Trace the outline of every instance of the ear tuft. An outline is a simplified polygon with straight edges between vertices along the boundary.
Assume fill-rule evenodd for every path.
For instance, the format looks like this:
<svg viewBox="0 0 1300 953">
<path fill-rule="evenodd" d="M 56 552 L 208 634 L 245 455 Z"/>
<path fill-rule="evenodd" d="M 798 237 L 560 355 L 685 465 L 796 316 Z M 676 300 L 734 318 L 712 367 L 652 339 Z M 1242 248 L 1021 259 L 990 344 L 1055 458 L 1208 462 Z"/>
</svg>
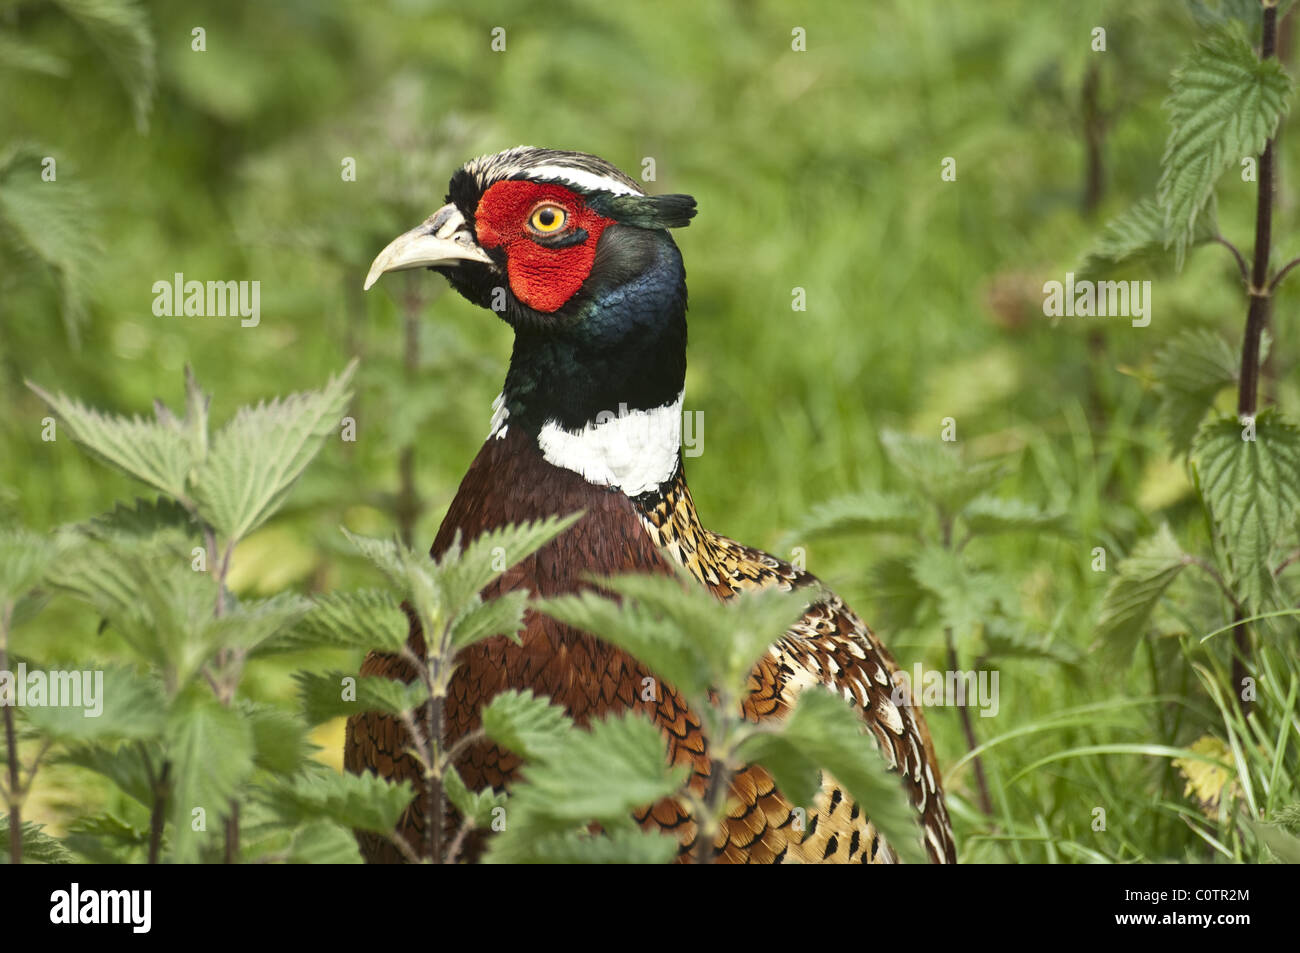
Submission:
<svg viewBox="0 0 1300 953">
<path fill-rule="evenodd" d="M 622 224 L 649 229 L 667 229 L 687 226 L 696 213 L 696 202 L 693 197 L 685 194 L 647 195 L 613 195 L 606 193 L 590 198 L 587 203 L 600 214 L 616 220 Z"/>
</svg>

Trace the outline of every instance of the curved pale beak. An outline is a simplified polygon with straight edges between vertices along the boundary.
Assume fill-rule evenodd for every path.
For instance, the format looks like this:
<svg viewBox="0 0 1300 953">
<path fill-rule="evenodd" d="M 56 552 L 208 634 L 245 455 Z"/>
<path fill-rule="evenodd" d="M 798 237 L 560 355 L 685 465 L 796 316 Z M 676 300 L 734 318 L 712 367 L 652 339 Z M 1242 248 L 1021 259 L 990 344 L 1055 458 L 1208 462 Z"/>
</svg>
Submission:
<svg viewBox="0 0 1300 953">
<path fill-rule="evenodd" d="M 478 244 L 462 214 L 452 203 L 441 208 L 417 227 L 401 235 L 388 244 L 373 261 L 364 283 L 364 290 L 369 290 L 382 275 L 389 272 L 442 265 L 452 265 L 469 261 L 491 264 L 492 260 Z"/>
</svg>

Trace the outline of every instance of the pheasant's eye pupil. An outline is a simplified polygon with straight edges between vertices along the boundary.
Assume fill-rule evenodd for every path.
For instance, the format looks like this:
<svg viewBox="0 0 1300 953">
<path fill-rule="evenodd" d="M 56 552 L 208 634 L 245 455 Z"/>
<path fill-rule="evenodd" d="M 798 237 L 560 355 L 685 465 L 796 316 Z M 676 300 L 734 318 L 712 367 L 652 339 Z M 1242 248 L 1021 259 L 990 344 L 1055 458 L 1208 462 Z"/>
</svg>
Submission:
<svg viewBox="0 0 1300 953">
<path fill-rule="evenodd" d="M 566 221 L 566 212 L 563 208 L 553 204 L 544 204 L 536 208 L 530 215 L 528 224 L 535 233 L 549 234 L 558 232 L 564 225 Z"/>
</svg>

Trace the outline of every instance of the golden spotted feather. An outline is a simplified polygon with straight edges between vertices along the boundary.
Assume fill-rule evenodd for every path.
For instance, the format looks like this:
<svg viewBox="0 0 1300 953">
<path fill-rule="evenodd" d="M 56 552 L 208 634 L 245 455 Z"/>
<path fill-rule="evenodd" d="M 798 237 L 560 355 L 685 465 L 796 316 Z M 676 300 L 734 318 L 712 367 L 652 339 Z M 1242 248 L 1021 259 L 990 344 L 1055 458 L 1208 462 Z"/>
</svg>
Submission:
<svg viewBox="0 0 1300 953">
<path fill-rule="evenodd" d="M 825 593 L 755 667 L 744 714 L 756 721 L 788 713 L 803 687 L 822 684 L 841 694 L 861 715 L 890 769 L 900 774 L 923 827 L 926 848 L 932 862 L 955 862 L 955 847 L 936 760 L 927 725 L 917 707 L 894 704 L 896 663 L 869 628 L 834 593 Z M 898 859 L 857 804 L 852 802 L 830 776 L 825 776 L 806 829 L 799 837 L 792 807 L 777 792 L 767 771 L 752 765 L 738 776 L 732 793 L 739 801 L 719 843 L 724 857 L 736 847 L 752 850 L 751 844 L 768 841 L 775 859 L 786 862 L 843 863 L 891 863 Z M 815 577 L 767 554 L 711 532 L 700 525 L 687 484 L 680 473 L 669 491 L 637 502 L 645 530 L 661 551 L 722 598 L 747 590 L 775 586 L 785 589 L 819 586 Z"/>
</svg>

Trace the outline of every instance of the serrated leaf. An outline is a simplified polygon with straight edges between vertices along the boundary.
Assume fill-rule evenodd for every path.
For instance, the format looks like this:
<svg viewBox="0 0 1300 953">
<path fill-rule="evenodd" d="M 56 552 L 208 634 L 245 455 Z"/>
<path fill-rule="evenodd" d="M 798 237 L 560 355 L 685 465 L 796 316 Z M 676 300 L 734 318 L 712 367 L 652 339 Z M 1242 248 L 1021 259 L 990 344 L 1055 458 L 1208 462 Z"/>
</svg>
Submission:
<svg viewBox="0 0 1300 953">
<path fill-rule="evenodd" d="M 1211 407 L 1215 396 L 1224 388 L 1236 383 L 1239 372 L 1239 359 L 1228 342 L 1216 332 L 1206 329 L 1182 331 L 1157 352 L 1153 365 L 1154 383 L 1161 398 L 1156 417 L 1166 431 L 1176 455 L 1189 453 L 1198 427 Z"/>
<path fill-rule="evenodd" d="M 1005 464 L 997 460 L 966 462 L 958 451 L 938 439 L 885 430 L 880 433 L 881 443 L 889 460 L 910 485 L 917 487 L 924 495 L 950 513 L 956 511 L 972 498 L 996 485 L 1008 473 Z"/>
<path fill-rule="evenodd" d="M 240 601 L 231 607 L 219 618 L 214 619 L 208 627 L 208 644 L 217 649 L 230 648 L 247 652 L 255 649 L 293 627 L 311 609 L 311 601 L 294 593 L 281 593 L 266 599 Z"/>
<path fill-rule="evenodd" d="M 776 587 L 743 592 L 725 602 L 692 581 L 673 576 L 631 574 L 599 580 L 601 586 L 624 598 L 621 604 L 593 592 L 537 600 L 536 609 L 622 648 L 697 704 L 714 688 L 732 698 L 741 698 L 755 662 L 803 616 L 817 590 L 784 591 Z"/>
<path fill-rule="evenodd" d="M 1270 409 L 1255 417 L 1255 440 L 1243 439 L 1244 426 L 1232 416 L 1207 422 L 1197 434 L 1192 451 L 1194 472 L 1217 535 L 1226 549 L 1231 586 L 1249 611 L 1261 611 L 1276 596 L 1276 584 L 1272 571 L 1279 548 L 1292 538 L 1300 508 L 1300 430 Z"/>
<path fill-rule="evenodd" d="M 295 832 L 286 862 L 290 864 L 363 864 L 355 836 L 351 831 L 335 823 L 321 821 L 307 824 Z"/>
<path fill-rule="evenodd" d="M 483 603 L 476 594 L 469 607 L 458 615 L 451 627 L 451 647 L 458 650 L 488 638 L 504 636 L 518 643 L 518 634 L 523 627 L 526 608 L 530 594 L 526 590 L 506 593 Z"/>
<path fill-rule="evenodd" d="M 273 514 L 282 505 L 291 488 L 330 435 L 334 434 L 351 398 L 350 383 L 357 364 L 355 360 L 320 390 L 298 393 L 252 407 L 242 407 L 233 419 L 212 437 L 209 456 L 198 468 L 193 492 L 200 514 L 229 541 L 241 540 Z"/>
<path fill-rule="evenodd" d="M 38 585 L 59 553 L 53 538 L 39 535 L 23 529 L 0 529 L 0 610 L 7 604 L 11 605 Z"/>
<path fill-rule="evenodd" d="M 247 720 L 251 731 L 253 747 L 253 758 L 255 766 L 278 775 L 287 776 L 299 770 L 313 747 L 307 739 L 307 726 L 292 714 L 270 706 L 245 701 L 239 705 L 240 716 Z"/>
<path fill-rule="evenodd" d="M 116 739 L 151 739 L 160 736 L 164 726 L 166 705 L 162 687 L 157 680 L 137 673 L 130 667 L 115 665 L 89 671 L 94 705 L 84 693 L 85 682 L 80 671 L 52 673 L 51 680 L 69 678 L 65 690 L 72 690 L 80 707 L 29 706 L 22 709 L 27 722 L 48 739 L 64 742 Z"/>
<path fill-rule="evenodd" d="M 929 593 L 937 607 L 942 625 L 952 628 L 960 639 L 978 630 L 985 622 L 999 614 L 1006 607 L 1015 606 L 1014 592 L 1004 581 L 992 574 L 967 565 L 958 553 L 936 545 L 925 545 L 912 559 L 912 574 L 919 585 Z"/>
<path fill-rule="evenodd" d="M 889 772 L 859 713 L 837 696 L 817 685 L 801 691 L 794 710 L 775 735 L 758 734 L 750 737 L 741 747 L 740 756 L 767 766 L 781 791 L 796 804 L 809 804 L 820 781 L 814 772 L 819 768 L 832 776 L 849 794 L 904 861 L 922 863 L 926 860 L 919 823 L 898 775 Z"/>
<path fill-rule="evenodd" d="M 1115 578 L 1111 581 L 1104 596 L 1097 627 L 1099 636 L 1110 649 L 1126 660 L 1130 657 L 1157 602 L 1188 562 L 1187 558 L 1167 524 L 1163 524 L 1156 534 L 1140 542 L 1129 557 L 1117 565 Z"/>
<path fill-rule="evenodd" d="M 287 823 L 295 825 L 320 820 L 328 820 L 343 827 L 386 835 L 391 833 L 414 796 L 414 790 L 409 782 L 390 783 L 373 774 L 340 774 L 323 772 L 299 777 L 287 782 L 273 782 L 262 793 L 263 801 Z"/>
<path fill-rule="evenodd" d="M 522 770 L 522 780 L 512 788 L 506 829 L 491 840 L 486 859 L 495 863 L 539 862 L 535 844 L 543 836 L 568 833 L 597 821 L 609 832 L 635 830 L 630 812 L 676 792 L 690 771 L 684 766 L 668 768 L 663 735 L 655 725 L 638 714 L 629 712 L 595 722 L 590 731 L 570 730 L 559 744 L 544 747 Z"/>
<path fill-rule="evenodd" d="M 454 767 L 449 767 L 443 778 L 444 790 L 448 800 L 456 810 L 476 828 L 485 829 L 491 827 L 497 808 L 504 808 L 508 796 L 503 792 L 496 792 L 489 787 L 478 791 L 469 790 Z"/>
<path fill-rule="evenodd" d="M 554 705 L 546 696 L 534 696 L 532 692 L 510 690 L 497 694 L 481 711 L 481 722 L 484 733 L 497 744 L 528 759 L 536 758 L 563 742 L 568 733 L 574 729 L 573 722 L 561 707 Z"/>
<path fill-rule="evenodd" d="M 194 464 L 190 442 L 176 429 L 156 419 L 151 421 L 139 416 L 126 417 L 102 413 L 62 394 L 52 395 L 28 381 L 28 387 L 50 406 L 74 440 L 96 458 L 182 503 L 189 504 L 191 496 L 188 480 Z"/>
<path fill-rule="evenodd" d="M 1244 157 L 1259 155 L 1289 107 L 1292 83 L 1276 59 L 1260 60 L 1248 42 L 1233 30 L 1220 30 L 1195 50 L 1174 74 L 1172 94 L 1165 104 L 1170 116 L 1171 125 L 1156 193 L 1165 215 L 1167 245 L 1174 247 L 1177 267 L 1181 266 L 1196 221 L 1224 170 Z"/>
<path fill-rule="evenodd" d="M 66 864 L 75 862 L 73 855 L 61 841 L 44 832 L 45 825 L 28 821 L 22 823 L 22 863 Z M 9 841 L 10 821 L 9 815 L 0 815 L 0 862 L 10 863 Z"/>
<path fill-rule="evenodd" d="M 562 517 L 552 517 L 528 523 L 500 527 L 481 534 L 462 548 L 458 538 L 439 559 L 437 577 L 443 605 L 451 611 L 456 611 L 503 573 L 557 537 L 581 518 L 582 513 L 575 513 Z"/>
<path fill-rule="evenodd" d="M 308 610 L 291 629 L 281 632 L 260 647 L 262 653 L 304 650 L 328 646 L 373 650 L 390 653 L 400 653 L 408 638 L 410 621 L 405 612 L 390 593 L 378 590 L 362 590 L 357 592 L 333 593 L 315 597 Z"/>
<path fill-rule="evenodd" d="M 869 490 L 836 499 L 817 505 L 801 523 L 799 529 L 788 536 L 792 539 L 813 538 L 838 534 L 913 533 L 921 527 L 921 514 L 915 502 L 904 495 Z"/>
<path fill-rule="evenodd" d="M 1170 234 L 1162 207 L 1152 198 L 1144 198 L 1124 213 L 1107 223 L 1096 243 L 1079 268 L 1079 279 L 1094 280 L 1113 273 L 1123 266 L 1153 266 L 1168 258 Z M 1189 240 L 1190 245 L 1194 247 L 1214 240 L 1218 234 L 1217 207 L 1212 194 L 1198 215 Z"/>
<path fill-rule="evenodd" d="M 116 747 L 99 743 L 72 744 L 53 758 L 53 762 L 81 767 L 108 778 L 122 792 L 146 807 L 153 807 L 154 793 L 149 780 L 149 769 L 145 762 L 146 753 L 157 772 L 164 759 L 160 745 L 142 746 L 138 743 L 124 744 Z"/>
<path fill-rule="evenodd" d="M 47 581 L 85 601 L 106 619 L 141 659 L 163 670 L 171 691 L 177 691 L 192 679 L 211 652 L 216 594 L 216 584 L 211 574 L 192 570 L 190 554 L 165 536 L 132 545 L 108 545 L 88 540 L 70 549 L 48 569 Z"/>
<path fill-rule="evenodd" d="M 179 863 L 195 862 L 202 844 L 218 842 L 220 827 L 218 821 L 229 814 L 229 802 L 253 770 L 254 745 L 251 727 L 237 712 L 196 691 L 179 696 L 168 716 L 165 732 L 165 743 L 171 768 L 169 805 L 173 826 L 173 859 Z M 202 808 L 206 816 L 207 831 L 194 832 L 192 822 L 195 808 Z"/>
<path fill-rule="evenodd" d="M 1064 533 L 1068 524 L 1068 517 L 1065 513 L 1044 511 L 1038 506 L 1016 498 L 1003 498 L 980 496 L 970 501 L 962 510 L 960 514 L 970 532 L 976 535 L 988 535 L 1011 532 Z"/>
<path fill-rule="evenodd" d="M 138 132 L 145 132 L 156 82 L 155 42 L 144 7 L 134 0 L 55 0 L 58 6 L 80 25 L 104 54 L 129 96 Z"/>
<path fill-rule="evenodd" d="M 428 690 L 423 680 L 406 683 L 383 677 L 350 675 L 337 671 L 322 674 L 298 672 L 293 676 L 298 685 L 303 714 L 309 724 L 313 726 L 335 718 L 352 716 L 361 712 L 374 711 L 397 716 L 412 711 L 425 703 L 428 698 Z M 355 701 L 350 697 L 355 692 Z"/>
<path fill-rule="evenodd" d="M 539 836 L 530 846 L 528 862 L 542 864 L 619 865 L 665 864 L 673 860 L 680 850 L 676 838 L 659 833 L 635 830 L 618 830 L 608 834 L 596 835 L 578 831 Z"/>
</svg>

